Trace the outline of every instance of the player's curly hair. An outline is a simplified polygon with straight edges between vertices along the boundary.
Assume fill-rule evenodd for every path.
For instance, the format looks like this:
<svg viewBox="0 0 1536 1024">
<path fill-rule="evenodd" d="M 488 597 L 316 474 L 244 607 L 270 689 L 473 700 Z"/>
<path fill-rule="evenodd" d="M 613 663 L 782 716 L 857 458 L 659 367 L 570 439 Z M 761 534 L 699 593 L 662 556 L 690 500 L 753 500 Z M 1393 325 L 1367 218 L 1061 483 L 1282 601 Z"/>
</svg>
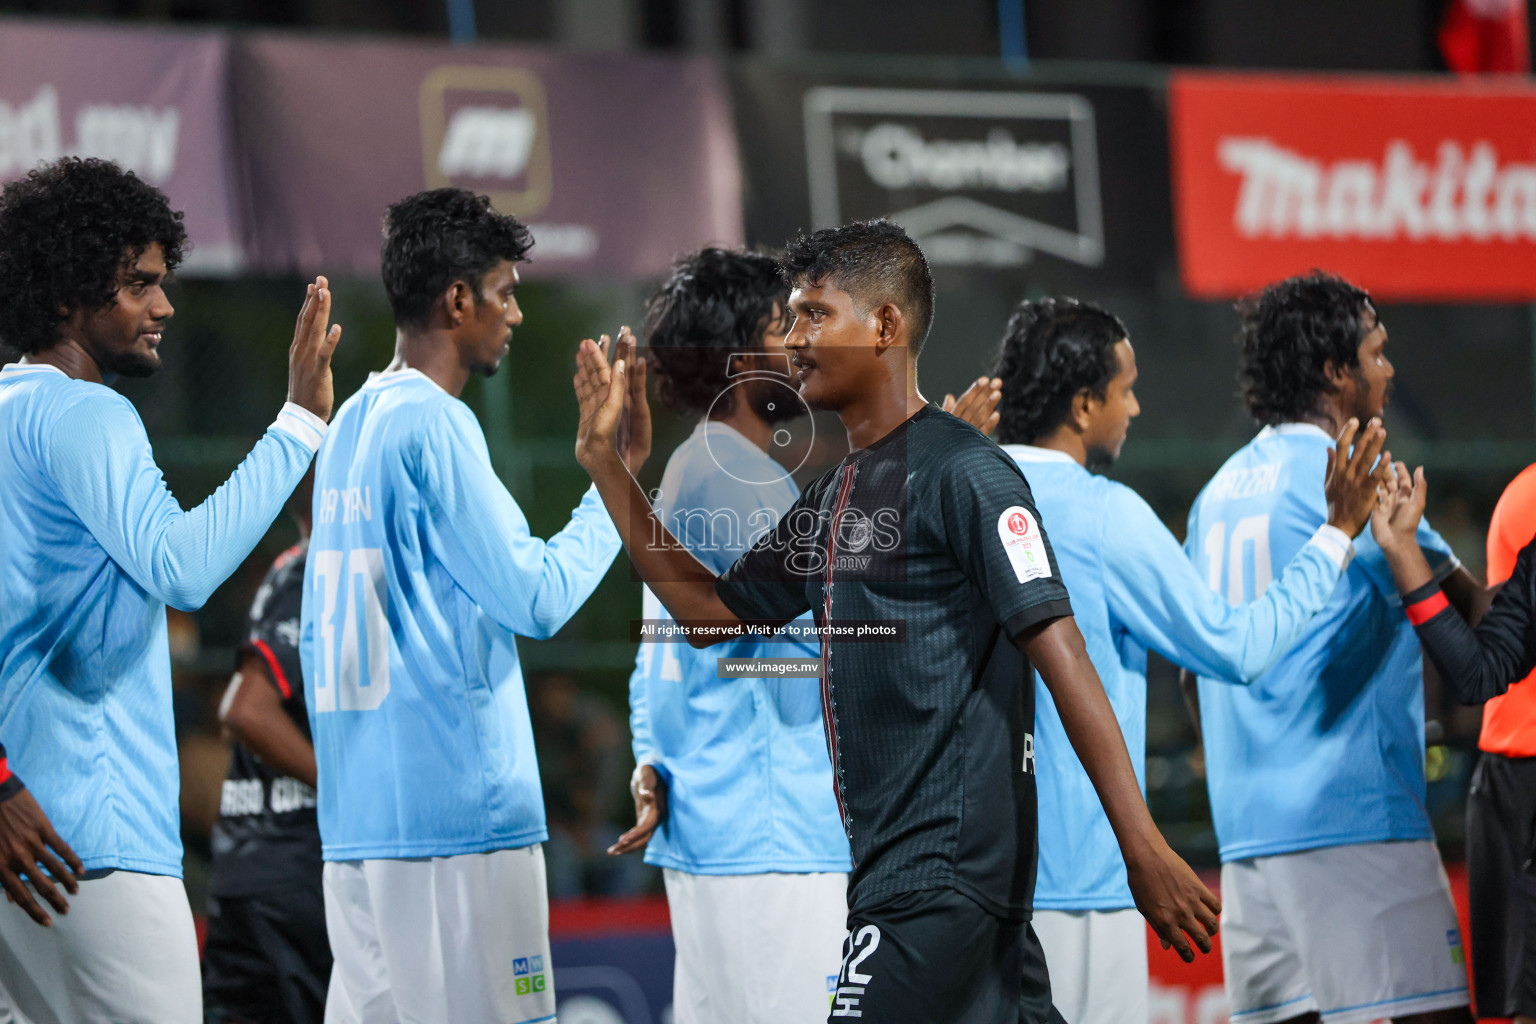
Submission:
<svg viewBox="0 0 1536 1024">
<path fill-rule="evenodd" d="M 111 161 L 66 157 L 33 170 L 0 190 L 0 343 L 22 355 L 38 352 L 56 344 L 59 327 L 72 311 L 101 309 L 114 301 L 120 268 L 133 265 L 151 244 L 161 244 L 168 273 L 180 264 L 188 245 L 181 213 L 172 210 L 164 193 Z"/>
<path fill-rule="evenodd" d="M 827 282 L 849 294 L 861 316 L 887 301 L 901 309 L 910 326 L 909 343 L 915 356 L 919 354 L 932 324 L 934 305 L 934 284 L 927 259 L 920 248 L 902 228 L 886 219 L 856 222 L 799 236 L 789 242 L 780 258 L 780 270 L 792 287 L 803 283 L 818 288 Z"/>
<path fill-rule="evenodd" d="M 1292 421 L 1315 412 L 1320 398 L 1334 390 L 1324 371 L 1329 362 L 1342 369 L 1357 369 L 1364 328 L 1362 319 L 1369 293 L 1332 274 L 1317 271 L 1271 284 L 1256 296 L 1247 296 L 1236 305 L 1242 324 L 1237 338 L 1243 351 L 1238 381 L 1246 404 L 1255 421 L 1266 426 Z"/>
<path fill-rule="evenodd" d="M 485 274 L 503 259 L 515 262 L 525 260 L 535 241 L 527 228 L 513 216 L 493 210 L 490 198 L 461 188 L 439 188 L 416 193 L 389 206 L 384 221 L 385 240 L 382 252 L 382 276 L 397 327 L 423 328 L 429 324 L 432 306 L 454 281 L 465 281 L 478 302 Z"/>
<path fill-rule="evenodd" d="M 999 443 L 1031 444 L 1055 430 L 1068 416 L 1073 398 L 1085 389 L 1096 398 L 1105 399 L 1108 386 L 1120 370 L 1114 347 L 1129 336 L 1121 320 L 1098 306 L 1066 297 L 1021 301 L 1007 323 L 992 375 L 1002 380 L 997 436 Z"/>
<path fill-rule="evenodd" d="M 671 410 L 682 414 L 707 412 L 724 393 L 718 412 L 729 413 L 734 403 L 727 366 L 730 351 L 757 351 L 778 307 L 782 317 L 789 290 L 772 257 L 759 253 L 707 248 L 677 259 L 670 276 L 649 301 L 643 332 L 648 368 L 656 377 L 659 397 Z"/>
</svg>

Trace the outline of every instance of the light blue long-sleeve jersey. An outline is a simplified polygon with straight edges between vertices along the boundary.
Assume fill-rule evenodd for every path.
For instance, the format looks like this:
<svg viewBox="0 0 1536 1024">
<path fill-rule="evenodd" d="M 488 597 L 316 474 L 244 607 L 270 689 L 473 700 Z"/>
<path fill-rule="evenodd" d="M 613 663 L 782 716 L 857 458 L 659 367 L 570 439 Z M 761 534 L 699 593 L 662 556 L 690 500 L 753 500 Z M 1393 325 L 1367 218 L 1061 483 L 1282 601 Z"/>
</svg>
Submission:
<svg viewBox="0 0 1536 1024">
<path fill-rule="evenodd" d="M 339 411 L 316 461 L 313 532 L 306 566 L 300 644 L 306 698 L 319 770 L 318 809 L 326 860 L 447 856 L 532 845 L 547 839 L 545 813 L 515 636 L 546 638 L 555 633 L 591 594 L 621 548 L 617 533 L 593 488 L 582 498 L 568 525 L 547 542 L 531 536 L 525 517 L 492 468 L 483 432 L 469 408 L 416 370 L 374 375 Z"/>
<path fill-rule="evenodd" d="M 179 776 L 174 731 L 166 608 L 198 609 L 260 541 L 309 465 L 325 424 L 308 413 L 289 405 L 226 483 L 196 509 L 185 513 L 167 490 L 136 409 L 106 386 L 73 379 L 51 366 L 13 364 L 0 371 L 0 616 L 0 734 L 14 771 L 24 780 L 60 835 L 90 870 L 117 869 L 180 877 Z"/>
<path fill-rule="evenodd" d="M 1304 633 L 1314 615 L 1326 605 L 1352 553 L 1349 538 L 1334 528 L 1317 529 L 1259 601 L 1235 609 L 1212 592 L 1188 560 L 1179 543 L 1142 498 L 1126 486 L 1090 473 L 1064 452 L 1019 445 L 1004 446 L 1024 472 L 1046 525 L 1088 654 L 1103 682 L 1144 790 L 1147 654 L 1149 649 L 1190 670 L 1244 684 L 1258 677 Z M 1049 691 L 1036 675 L 1035 760 L 1039 798 L 1039 864 L 1034 906 L 1053 910 L 1107 910 L 1134 907 L 1119 846 L 1091 782 L 1069 742 Z"/>
<path fill-rule="evenodd" d="M 850 870 L 849 846 L 837 809 L 816 678 L 717 678 L 717 658 L 819 658 L 819 644 L 742 638 L 697 650 L 685 643 L 643 642 L 630 683 L 631 723 L 636 763 L 654 765 L 669 783 L 668 820 L 651 836 L 645 856 L 646 862 L 695 874 L 840 872 Z M 705 421 L 670 457 L 663 479 L 657 514 L 684 546 L 717 575 L 729 566 L 793 504 L 799 491 L 782 466 L 726 424 Z M 671 620 L 647 587 L 643 615 L 648 620 Z"/>
<path fill-rule="evenodd" d="M 1223 861 L 1355 843 L 1434 838 L 1425 804 L 1425 740 L 1421 648 L 1404 611 L 1384 555 L 1367 530 L 1355 542 L 1357 556 L 1302 640 L 1248 688 L 1232 687 L 1202 676 L 1198 684 L 1211 812 Z M 1316 425 L 1289 424 L 1265 429 L 1231 458 L 1203 489 L 1190 513 L 1186 550 L 1209 587 L 1237 606 L 1266 592 L 1274 567 L 1285 564 L 1327 516 L 1322 474 L 1334 441 Z M 1438 534 L 1422 522 L 1417 539 L 1438 579 L 1446 577 L 1459 564 Z"/>
</svg>

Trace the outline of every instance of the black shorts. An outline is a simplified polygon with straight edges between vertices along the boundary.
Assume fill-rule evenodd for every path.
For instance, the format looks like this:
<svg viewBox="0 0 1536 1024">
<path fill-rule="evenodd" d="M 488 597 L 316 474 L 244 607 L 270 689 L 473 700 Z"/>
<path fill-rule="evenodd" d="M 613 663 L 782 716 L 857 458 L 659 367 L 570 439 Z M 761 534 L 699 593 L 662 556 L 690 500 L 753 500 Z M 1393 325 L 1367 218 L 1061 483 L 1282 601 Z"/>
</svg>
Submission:
<svg viewBox="0 0 1536 1024">
<path fill-rule="evenodd" d="M 212 898 L 208 900 L 207 931 L 203 957 L 203 981 L 205 1020 L 212 1024 L 321 1024 L 332 963 L 325 923 L 323 895 L 317 878 L 315 885 L 248 896 Z"/>
<path fill-rule="evenodd" d="M 1468 799 L 1467 828 L 1471 953 L 1475 1003 L 1479 1017 L 1536 1016 L 1536 862 L 1536 758 L 1510 758 L 1484 752 L 1474 773 Z"/>
<path fill-rule="evenodd" d="M 850 913 L 843 963 L 827 1024 L 903 1024 L 1063 1024 L 1052 1004 L 1045 959 L 1030 925 L 998 918 L 951 888 L 905 894 Z"/>
</svg>

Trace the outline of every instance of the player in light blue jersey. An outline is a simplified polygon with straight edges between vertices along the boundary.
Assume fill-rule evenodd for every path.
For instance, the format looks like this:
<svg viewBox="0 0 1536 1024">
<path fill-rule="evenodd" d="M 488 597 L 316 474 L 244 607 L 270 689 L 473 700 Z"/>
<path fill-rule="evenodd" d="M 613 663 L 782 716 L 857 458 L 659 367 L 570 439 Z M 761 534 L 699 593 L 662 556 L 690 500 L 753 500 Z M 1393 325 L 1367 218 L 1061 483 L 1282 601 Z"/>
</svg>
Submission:
<svg viewBox="0 0 1536 1024">
<path fill-rule="evenodd" d="M 0 192 L 0 340 L 23 357 L 0 370 L 0 634 L 0 734 L 12 771 L 30 787 L 25 798 L 8 785 L 0 796 L 28 813 L 0 810 L 0 848 L 6 850 L 5 887 L 14 902 L 0 907 L 0 1016 L 29 1020 L 191 1024 L 202 1020 L 196 938 L 181 876 L 178 769 L 173 720 L 166 606 L 196 610 L 259 542 L 312 461 L 332 407 L 330 360 L 340 328 L 327 329 L 330 297 L 324 277 L 310 286 L 290 351 L 289 402 L 230 479 L 200 506 L 186 513 L 167 490 L 136 409 L 105 382 L 155 373 L 165 324 L 174 312 L 163 286 L 183 255 L 186 235 L 162 193 L 109 162 L 66 158 L 36 170 Z M 51 924 L 19 877 L 63 915 Z M 75 895 L 67 907 L 40 867 Z"/>
<path fill-rule="evenodd" d="M 1198 700 L 1213 818 L 1221 851 L 1225 980 L 1234 1024 L 1311 1019 L 1337 1024 L 1386 1018 L 1423 1024 L 1470 1024 L 1466 973 L 1457 921 L 1425 806 L 1425 726 L 1421 650 L 1379 545 L 1369 533 L 1356 540 L 1357 556 L 1307 635 L 1248 689 L 1201 677 Z M 1320 476 L 1334 433 L 1346 419 L 1380 416 L 1388 400 L 1394 371 L 1384 351 L 1388 335 L 1366 293 L 1335 277 L 1318 273 L 1277 283 L 1242 305 L 1243 383 L 1247 407 L 1264 429 L 1208 482 L 1190 513 L 1186 551 L 1211 588 L 1236 607 L 1258 600 L 1327 514 Z M 1420 524 L 1419 543 L 1452 603 L 1470 605 L 1481 589 L 1428 524 Z"/>
<path fill-rule="evenodd" d="M 1050 535 L 1090 658 L 1102 679 L 1144 787 L 1147 651 L 1235 683 L 1250 683 L 1300 636 L 1327 601 L 1352 554 L 1351 537 L 1361 532 L 1376 502 L 1376 481 L 1370 469 L 1385 436 L 1379 424 L 1371 423 L 1348 463 L 1341 455 L 1328 484 L 1329 521 L 1317 527 L 1259 602 L 1234 609 L 1208 589 L 1169 530 L 1136 492 L 1101 475 L 1118 458 L 1132 418 L 1138 415 L 1136 357 L 1123 324 L 1103 309 L 1068 299 L 1022 302 L 1008 323 L 994 370 L 1003 383 L 998 438 L 1025 474 Z M 1119 846 L 1087 775 L 1071 747 L 1049 690 L 1036 679 L 1035 746 L 1041 829 L 1034 923 L 1049 965 L 1054 1003 L 1072 1024 L 1131 1024 L 1148 1018 L 1148 972 L 1146 927 L 1136 910 Z M 1347 451 L 1355 430 L 1347 426 L 1340 448 Z"/>
<path fill-rule="evenodd" d="M 316 754 L 327 922 L 334 958 L 326 1021 L 515 1024 L 554 1019 L 554 996 L 548 946 L 548 902 L 541 845 L 548 836 L 516 639 L 554 634 L 591 594 L 620 548 L 618 536 L 594 491 L 582 498 L 568 525 L 547 542 L 531 536 L 522 511 L 495 474 L 480 425 L 459 396 L 471 374 L 491 376 L 510 350 L 512 328 L 521 323 L 516 266 L 533 244 L 526 227 L 465 189 L 439 189 L 417 194 L 389 207 L 382 273 L 397 326 L 395 359 L 343 404 L 317 459 L 311 545 L 306 571 L 299 651 Z M 649 421 L 641 400 L 630 426 L 626 459 L 637 467 L 649 451 Z"/>
<path fill-rule="evenodd" d="M 849 845 L 837 811 L 815 664 L 799 678 L 720 678 L 717 659 L 820 658 L 819 642 L 809 632 L 799 640 L 743 638 L 696 650 L 686 642 L 642 641 L 630 687 L 637 823 L 610 852 L 645 850 L 645 860 L 664 869 L 676 951 L 673 1000 L 676 1024 L 770 1024 L 823 1018 L 839 968 L 845 929 Z M 645 337 L 647 362 L 668 407 L 698 417 L 697 427 L 667 462 L 656 512 L 685 546 L 715 573 L 730 565 L 792 505 L 799 492 L 787 467 L 771 457 L 792 442 L 790 422 L 809 414 L 790 382 L 785 348 L 787 288 L 770 256 L 707 248 L 677 261 L 670 278 L 650 301 Z M 642 617 L 648 622 L 671 620 L 647 587 Z M 812 430 L 808 417 L 793 429 Z"/>
</svg>

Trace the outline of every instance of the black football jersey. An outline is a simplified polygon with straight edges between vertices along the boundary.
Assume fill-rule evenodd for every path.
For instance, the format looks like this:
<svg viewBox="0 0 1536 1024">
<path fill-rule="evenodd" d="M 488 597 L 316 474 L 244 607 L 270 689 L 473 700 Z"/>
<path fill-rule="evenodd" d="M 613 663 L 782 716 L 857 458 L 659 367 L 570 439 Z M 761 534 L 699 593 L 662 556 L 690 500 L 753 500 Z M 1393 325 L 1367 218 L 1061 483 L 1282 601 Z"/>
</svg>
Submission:
<svg viewBox="0 0 1536 1024">
<path fill-rule="evenodd" d="M 806 489 L 795 505 L 716 584 L 721 600 L 740 618 L 783 624 L 810 609 L 823 633 L 823 705 L 837 793 L 854 854 L 848 902 L 854 910 L 901 892 L 953 887 L 999 916 L 1018 919 L 1030 914 L 1036 855 L 1036 796 L 1033 769 L 1033 688 L 1029 666 L 1012 639 L 1039 622 L 1072 614 L 1067 595 L 1024 477 L 1012 459 L 970 425 L 929 405 L 869 448 L 856 451 Z"/>
<path fill-rule="evenodd" d="M 296 879 L 317 879 L 321 870 L 321 847 L 313 789 L 298 780 L 273 770 L 243 744 L 235 742 L 223 791 L 220 812 L 212 833 L 213 871 L 210 891 L 216 896 L 239 896 L 291 887 Z M 310 735 L 297 645 L 306 553 L 296 547 L 279 556 L 262 583 L 250 610 L 248 637 L 240 652 L 257 654 L 265 664 L 267 675 L 281 696 L 284 711 L 307 739 Z M 243 685 L 266 685 L 249 679 Z"/>
</svg>

